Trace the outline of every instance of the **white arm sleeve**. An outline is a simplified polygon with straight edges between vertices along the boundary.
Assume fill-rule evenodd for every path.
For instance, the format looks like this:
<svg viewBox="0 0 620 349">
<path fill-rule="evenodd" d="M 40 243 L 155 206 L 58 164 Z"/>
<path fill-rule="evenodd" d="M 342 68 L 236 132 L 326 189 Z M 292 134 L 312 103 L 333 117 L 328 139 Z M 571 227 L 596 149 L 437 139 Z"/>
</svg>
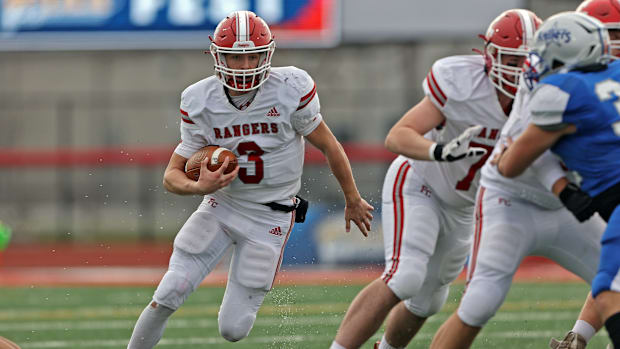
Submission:
<svg viewBox="0 0 620 349">
<path fill-rule="evenodd" d="M 551 191 L 554 183 L 561 178 L 567 176 L 566 171 L 562 167 L 561 163 L 558 157 L 554 155 L 551 151 L 547 150 L 531 165 L 531 167 L 539 180 L 547 190 Z"/>
</svg>

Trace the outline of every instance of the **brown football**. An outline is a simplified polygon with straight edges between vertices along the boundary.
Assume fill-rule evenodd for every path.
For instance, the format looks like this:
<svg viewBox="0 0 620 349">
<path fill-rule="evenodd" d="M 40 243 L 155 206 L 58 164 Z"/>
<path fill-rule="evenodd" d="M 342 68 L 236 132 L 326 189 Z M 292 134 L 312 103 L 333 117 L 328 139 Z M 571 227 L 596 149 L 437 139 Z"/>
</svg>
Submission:
<svg viewBox="0 0 620 349">
<path fill-rule="evenodd" d="M 233 171 L 238 166 L 237 158 L 233 152 L 225 148 L 214 145 L 210 145 L 200 149 L 187 160 L 185 167 L 186 176 L 190 179 L 197 181 L 200 175 L 200 167 L 201 163 L 204 159 L 208 158 L 207 168 L 211 171 L 215 171 L 220 168 L 226 157 L 230 158 L 228 166 L 223 173 L 227 174 Z"/>
<path fill-rule="evenodd" d="M 11 341 L 5 338 L 0 336 L 0 349 L 20 349 L 20 347 L 18 345 Z"/>
</svg>

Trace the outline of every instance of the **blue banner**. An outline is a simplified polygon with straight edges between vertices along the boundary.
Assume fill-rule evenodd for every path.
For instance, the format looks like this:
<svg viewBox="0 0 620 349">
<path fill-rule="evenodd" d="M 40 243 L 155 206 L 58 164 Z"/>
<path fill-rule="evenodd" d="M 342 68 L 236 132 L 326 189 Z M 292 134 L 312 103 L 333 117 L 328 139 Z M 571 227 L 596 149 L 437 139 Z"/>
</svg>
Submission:
<svg viewBox="0 0 620 349">
<path fill-rule="evenodd" d="M 279 40 L 277 44 L 287 46 L 294 37 L 301 36 L 302 46 L 331 46 L 337 43 L 339 37 L 337 0 L 0 0 L 0 49 L 8 49 L 12 46 L 19 46 L 23 49 L 54 48 L 54 42 L 58 43 L 57 48 L 61 49 L 72 42 L 66 38 L 75 38 L 73 48 L 132 48 L 130 42 L 136 42 L 135 48 L 205 47 L 205 42 L 191 44 L 199 34 L 204 39 L 213 31 L 221 19 L 235 10 L 251 10 L 268 22 Z M 100 39 L 100 43 L 87 41 L 89 37 Z M 190 37 L 181 38 L 180 33 L 192 33 Z M 36 47 L 26 47 L 29 42 Z M 17 39 L 26 41 L 18 44 Z M 129 42 L 122 42 L 126 36 Z"/>
</svg>

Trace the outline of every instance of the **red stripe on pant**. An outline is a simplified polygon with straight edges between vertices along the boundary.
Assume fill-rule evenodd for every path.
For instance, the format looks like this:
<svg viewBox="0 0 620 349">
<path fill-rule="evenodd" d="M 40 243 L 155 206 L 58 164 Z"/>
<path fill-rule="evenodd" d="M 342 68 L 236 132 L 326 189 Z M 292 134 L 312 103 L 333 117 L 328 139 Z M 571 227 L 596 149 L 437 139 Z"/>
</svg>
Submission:
<svg viewBox="0 0 620 349">
<path fill-rule="evenodd" d="M 392 196 L 394 208 L 394 237 L 392 259 L 392 266 L 387 274 L 383 278 L 384 282 L 387 284 L 391 279 L 397 270 L 399 262 L 401 248 L 404 223 L 404 202 L 402 193 L 407 173 L 411 167 L 411 166 L 407 160 L 405 160 L 398 170 L 393 187 L 393 191 Z"/>
<path fill-rule="evenodd" d="M 467 274 L 466 287 L 469 283 L 473 277 L 473 274 L 475 270 L 479 248 L 481 239 L 481 235 L 483 224 L 483 200 L 485 191 L 485 187 L 481 186 L 480 191 L 476 203 L 476 218 L 474 238 L 473 250 L 469 263 Z"/>
<path fill-rule="evenodd" d="M 294 211 L 292 212 L 291 213 L 291 223 L 288 232 L 287 231 L 285 240 L 282 245 L 279 259 L 277 268 L 275 273 L 271 284 L 270 289 L 272 288 L 275 281 L 277 275 L 280 269 L 283 257 L 283 254 L 284 250 L 289 238 L 295 222 L 295 211 Z"/>
</svg>

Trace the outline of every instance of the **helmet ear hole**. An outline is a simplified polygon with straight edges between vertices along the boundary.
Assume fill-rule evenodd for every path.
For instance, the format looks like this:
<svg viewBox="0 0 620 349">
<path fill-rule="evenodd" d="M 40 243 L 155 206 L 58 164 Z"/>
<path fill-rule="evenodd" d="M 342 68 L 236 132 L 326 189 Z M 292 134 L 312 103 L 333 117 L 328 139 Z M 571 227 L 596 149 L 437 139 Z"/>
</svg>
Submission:
<svg viewBox="0 0 620 349">
<path fill-rule="evenodd" d="M 552 69 L 554 70 L 563 66 L 564 64 L 563 62 L 557 59 L 553 59 L 551 66 Z"/>
</svg>

